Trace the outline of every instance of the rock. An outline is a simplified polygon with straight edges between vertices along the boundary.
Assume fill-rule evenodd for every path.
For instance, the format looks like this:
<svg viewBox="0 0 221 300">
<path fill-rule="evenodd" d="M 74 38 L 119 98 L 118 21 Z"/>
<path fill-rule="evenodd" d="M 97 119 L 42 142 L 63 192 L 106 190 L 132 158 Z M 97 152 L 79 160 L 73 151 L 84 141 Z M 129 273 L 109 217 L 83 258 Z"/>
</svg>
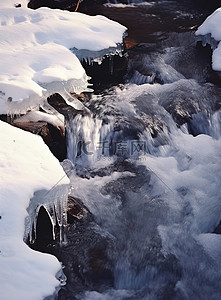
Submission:
<svg viewBox="0 0 221 300">
<path fill-rule="evenodd" d="M 124 76 L 126 75 L 128 66 L 128 60 L 126 56 L 114 55 L 115 56 L 108 57 L 104 57 L 102 62 L 103 63 L 99 64 L 95 62 L 94 63 L 89 65 L 86 61 L 82 60 L 82 65 L 86 71 L 87 75 L 91 77 L 91 83 L 93 84 L 93 88 L 95 92 L 96 93 L 104 90 L 114 85 L 117 85 L 124 82 Z"/>
<path fill-rule="evenodd" d="M 84 102 L 88 99 L 87 98 L 85 94 L 83 93 L 78 94 L 74 93 L 69 93 L 74 97 L 76 97 L 79 101 Z"/>
<path fill-rule="evenodd" d="M 138 42 L 133 40 L 126 37 L 124 41 L 125 46 L 127 50 L 131 49 L 138 45 L 139 43 Z"/>
<path fill-rule="evenodd" d="M 79 220 L 86 217 L 89 213 L 89 212 L 79 199 L 77 199 L 69 195 L 68 198 L 67 212 L 68 214 L 68 223 L 72 223 L 77 219 Z"/>
<path fill-rule="evenodd" d="M 66 103 L 62 96 L 56 93 L 57 94 L 54 94 L 47 99 L 47 101 L 54 109 L 60 113 L 65 116 L 65 119 L 69 117 L 70 114 L 72 117 L 78 114 L 78 113 L 82 113 L 81 109 L 80 111 L 71 106 Z M 82 93 L 79 95 L 75 94 L 77 99 L 80 99 L 76 96 L 82 97 L 83 100 L 83 93 Z"/>
<path fill-rule="evenodd" d="M 72 11 L 74 11 L 77 5 L 78 0 L 65 0 L 61 1 L 51 0 L 32 0 L 28 3 L 28 7 L 34 9 L 36 9 L 42 7 L 47 7 L 55 9 L 66 9 Z"/>
</svg>

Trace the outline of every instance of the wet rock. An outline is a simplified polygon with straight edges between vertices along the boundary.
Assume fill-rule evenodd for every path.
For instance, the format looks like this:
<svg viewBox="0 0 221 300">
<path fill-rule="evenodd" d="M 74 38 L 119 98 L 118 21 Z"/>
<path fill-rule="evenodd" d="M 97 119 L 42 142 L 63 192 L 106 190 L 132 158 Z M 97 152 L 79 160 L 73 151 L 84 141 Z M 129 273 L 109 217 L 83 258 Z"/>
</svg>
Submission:
<svg viewBox="0 0 221 300">
<path fill-rule="evenodd" d="M 28 7 L 34 9 L 36 9 L 42 7 L 47 7 L 55 9 L 66 9 L 72 11 L 74 11 L 77 5 L 77 0 L 57 0 L 32 0 L 28 3 Z"/>
<path fill-rule="evenodd" d="M 106 288 L 113 286 L 113 280 L 112 265 L 108 257 L 107 250 L 112 242 L 109 238 L 102 236 L 96 232 L 96 224 L 92 222 L 86 217 L 79 220 L 76 217 L 74 222 L 68 226 L 67 235 L 68 244 L 62 246 L 57 242 L 51 248 L 51 253 L 57 257 L 61 261 L 64 266 L 64 272 L 68 279 L 66 286 L 62 287 L 59 293 L 59 299 L 73 300 L 73 294 L 78 294 L 82 293 L 86 290 L 93 290 L 102 292 Z"/>
<path fill-rule="evenodd" d="M 89 214 L 92 219 L 92 216 L 87 209 L 83 204 L 80 199 L 75 198 L 69 195 L 68 198 L 67 212 L 68 216 L 68 223 L 73 223 L 76 219 L 80 220 L 83 218 L 90 217 L 88 216 Z"/>
<path fill-rule="evenodd" d="M 168 111 L 172 116 L 175 122 L 180 126 L 187 122 L 191 119 L 191 115 L 197 113 L 199 110 L 198 104 L 194 102 L 191 98 L 181 98 L 179 99 L 174 99 L 167 108 Z"/>
<path fill-rule="evenodd" d="M 113 55 L 115 56 L 108 57 L 104 57 L 102 62 L 103 63 L 99 64 L 95 62 L 93 64 L 89 64 L 85 61 L 81 62 L 83 66 L 86 71 L 87 75 L 91 77 L 91 83 L 93 84 L 93 88 L 95 92 L 99 92 L 114 85 L 116 85 L 124 82 L 124 77 L 127 71 L 127 65 L 128 61 L 126 56 Z"/>
<path fill-rule="evenodd" d="M 57 93 L 56 93 L 47 98 L 48 105 L 49 104 L 50 105 L 57 111 L 66 117 L 67 117 L 70 115 L 74 116 L 82 112 L 78 110 L 71 106 L 66 103 L 62 96 Z M 83 98 L 83 94 L 86 99 L 86 97 L 82 92 L 81 96 L 79 95 L 76 96 L 77 99 L 78 96 L 82 98 Z"/>
<path fill-rule="evenodd" d="M 83 93 L 78 94 L 74 93 L 71 93 L 72 96 L 77 98 L 79 101 L 83 102 L 87 101 L 87 98 L 85 94 Z"/>
<path fill-rule="evenodd" d="M 138 42 L 128 38 L 126 38 L 124 44 L 125 42 L 125 46 L 127 50 L 131 49 L 138 45 Z"/>
<path fill-rule="evenodd" d="M 61 135 L 60 131 L 56 128 L 50 124 L 48 124 L 48 126 L 51 136 L 51 142 L 47 144 L 53 155 L 58 158 L 59 161 L 63 161 L 67 156 L 67 149 L 66 140 L 66 136 Z"/>
</svg>

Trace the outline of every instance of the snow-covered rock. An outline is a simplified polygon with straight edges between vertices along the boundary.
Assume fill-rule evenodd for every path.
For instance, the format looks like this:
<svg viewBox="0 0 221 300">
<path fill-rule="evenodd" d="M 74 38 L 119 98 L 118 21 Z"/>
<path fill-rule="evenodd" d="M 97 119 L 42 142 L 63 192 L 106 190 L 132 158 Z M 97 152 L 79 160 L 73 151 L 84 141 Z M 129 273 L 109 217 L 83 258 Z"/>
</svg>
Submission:
<svg viewBox="0 0 221 300">
<path fill-rule="evenodd" d="M 197 39 L 203 42 L 203 45 L 210 44 L 213 51 L 212 60 L 212 68 L 216 71 L 221 71 L 221 25 L 220 27 L 221 21 L 221 8 L 218 8 L 214 13 L 210 15 L 198 29 L 199 30 L 196 31 Z"/>
<path fill-rule="evenodd" d="M 14 299 L 21 300 L 39 300 L 48 295 L 53 294 L 55 287 L 59 285 L 59 281 L 54 276 L 61 268 L 60 264 L 56 258 L 50 255 L 37 252 L 30 249 L 23 241 L 25 229 L 25 220 L 29 203 L 35 192 L 44 190 L 48 192 L 42 200 L 43 204 L 46 198 L 48 200 L 51 192 L 55 198 L 55 190 L 61 189 L 69 187 L 69 181 L 57 159 L 51 153 L 40 137 L 26 132 L 0 121 L 0 138 L 1 142 L 0 155 L 0 256 L 0 282 L 1 300 L 8 300 Z"/>
<path fill-rule="evenodd" d="M 58 129 L 59 129 L 62 134 L 63 135 L 64 135 L 65 129 L 64 121 L 64 117 L 63 115 L 58 113 L 56 114 L 49 114 L 39 111 L 30 111 L 25 115 L 21 117 L 14 120 L 14 124 L 15 123 L 25 122 L 23 123 L 33 122 L 44 121 L 52 125 Z"/>
<path fill-rule="evenodd" d="M 86 51 L 105 54 L 118 48 L 118 44 L 122 43 L 122 36 L 126 29 L 125 27 L 102 16 L 88 16 L 84 14 L 58 10 L 54 10 L 47 8 L 40 8 L 36 10 L 29 9 L 25 0 L 21 0 L 21 7 L 15 7 L 15 1 L 1 0 L 0 7 L 0 33 L 1 37 L 0 46 L 1 65 L 0 68 L 0 114 L 13 113 L 24 113 L 29 109 L 36 109 L 44 98 L 55 92 L 74 92 L 78 93 L 88 90 L 88 77 L 79 60 L 70 48 L 79 53 Z"/>
</svg>

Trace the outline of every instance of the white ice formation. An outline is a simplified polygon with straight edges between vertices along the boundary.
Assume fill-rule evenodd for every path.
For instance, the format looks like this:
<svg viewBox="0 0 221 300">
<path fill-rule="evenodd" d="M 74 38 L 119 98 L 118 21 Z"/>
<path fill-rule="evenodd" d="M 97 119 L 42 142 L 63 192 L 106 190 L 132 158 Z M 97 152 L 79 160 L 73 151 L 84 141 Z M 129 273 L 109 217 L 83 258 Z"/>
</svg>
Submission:
<svg viewBox="0 0 221 300">
<path fill-rule="evenodd" d="M 196 32 L 197 38 L 197 40 L 202 41 L 202 42 L 204 46 L 207 44 L 211 45 L 212 51 L 213 49 L 212 62 L 212 68 L 216 71 L 221 71 L 221 25 L 220 27 L 221 21 L 221 8 L 218 8 L 214 13 L 210 15 L 198 29 Z"/>
</svg>

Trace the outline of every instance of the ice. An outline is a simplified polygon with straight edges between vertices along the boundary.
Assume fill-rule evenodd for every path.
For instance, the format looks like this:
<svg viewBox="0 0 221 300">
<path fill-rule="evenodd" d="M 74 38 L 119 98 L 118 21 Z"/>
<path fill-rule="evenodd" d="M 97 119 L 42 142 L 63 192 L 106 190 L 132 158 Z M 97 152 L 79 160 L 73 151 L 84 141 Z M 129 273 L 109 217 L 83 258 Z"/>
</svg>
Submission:
<svg viewBox="0 0 221 300">
<path fill-rule="evenodd" d="M 221 8 L 218 8 L 214 13 L 210 15 L 198 29 L 196 32 L 197 38 L 197 40 L 201 40 L 204 46 L 207 44 L 210 44 L 213 51 L 212 60 L 212 68 L 216 71 L 221 71 L 221 43 L 220 45 L 221 37 L 221 30 L 220 26 L 221 14 Z"/>
<path fill-rule="evenodd" d="M 28 110 L 37 109 L 47 97 L 54 93 L 64 93 L 89 91 L 88 86 L 88 78 L 79 60 L 74 53 L 69 50 L 74 48 L 82 59 L 84 53 L 92 53 L 92 58 L 102 59 L 104 54 L 112 55 L 121 52 L 120 47 L 126 28 L 123 26 L 102 16 L 89 16 L 80 13 L 56 10 L 52 10 L 48 8 L 40 8 L 36 10 L 31 10 L 25 6 L 25 1 L 22 2 L 22 6 L 17 8 L 10 2 L 3 0 L 0 5 L 0 31 L 2 37 L 0 54 L 2 58 L 1 62 L 0 83 L 0 114 L 24 113 Z"/>
<path fill-rule="evenodd" d="M 115 47 L 111 47 L 104 49 L 96 51 L 94 51 L 86 49 L 79 49 L 75 48 L 75 47 L 70 49 L 78 58 L 81 61 L 85 60 L 89 65 L 92 64 L 94 63 L 92 62 L 98 62 L 96 63 L 101 64 L 103 60 L 104 57 L 108 57 L 110 58 L 113 56 L 117 55 L 121 56 L 123 51 L 123 47 L 122 43 L 118 43 Z M 125 35 L 126 34 L 123 34 L 123 38 Z"/>
<path fill-rule="evenodd" d="M 66 241 L 65 233 L 65 229 L 67 225 L 67 204 L 68 194 L 70 190 L 69 186 L 65 185 L 54 186 L 50 191 L 44 190 L 38 191 L 34 193 L 34 196 L 30 199 L 30 203 L 27 209 L 28 213 L 28 217 L 26 218 L 25 227 L 25 233 L 24 238 L 26 242 L 29 238 L 30 243 L 34 243 L 36 239 L 36 229 L 39 210 L 43 206 L 48 214 L 51 221 L 52 226 L 53 230 L 52 235 L 55 240 L 55 228 L 58 223 L 60 230 L 60 243 L 65 243 Z"/>
<path fill-rule="evenodd" d="M 26 228 L 26 235 L 30 232 L 32 225 L 36 220 L 35 208 L 37 210 L 40 205 L 44 205 L 48 210 L 53 206 L 52 201 L 56 207 L 56 213 L 60 227 L 65 225 L 66 221 L 66 217 L 63 213 L 63 207 L 65 207 L 67 199 L 67 192 L 69 188 L 69 181 L 58 161 L 51 153 L 40 137 L 21 130 L 1 121 L 0 124 L 0 138 L 2 145 L 0 152 L 0 170 L 1 174 L 0 181 L 0 224 L 0 235 L 1 239 L 0 246 L 0 262 L 1 266 L 0 275 L 0 280 L 1 298 L 5 300 L 10 300 L 15 297 L 20 300 L 41 299 L 54 293 L 55 287 L 59 286 L 59 282 L 55 277 L 56 273 L 61 270 L 61 266 L 57 259 L 50 255 L 37 252 L 32 250 L 25 244 L 23 240 L 25 232 L 25 218 L 28 218 L 30 226 Z M 41 195 L 42 197 L 38 198 L 36 203 L 31 202 L 30 207 L 29 202 L 33 195 Z M 29 207 L 30 217 L 26 209 Z"/>
</svg>

